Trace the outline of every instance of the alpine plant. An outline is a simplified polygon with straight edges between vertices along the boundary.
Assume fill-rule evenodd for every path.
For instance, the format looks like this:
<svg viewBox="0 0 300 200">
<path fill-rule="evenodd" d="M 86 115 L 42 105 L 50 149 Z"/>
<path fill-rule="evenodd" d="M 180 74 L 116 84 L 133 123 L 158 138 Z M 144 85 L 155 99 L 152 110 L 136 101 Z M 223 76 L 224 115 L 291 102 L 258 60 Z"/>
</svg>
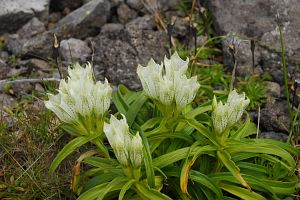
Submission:
<svg viewBox="0 0 300 200">
<path fill-rule="evenodd" d="M 185 61 L 180 58 L 176 51 L 169 60 L 166 56 L 164 59 L 164 62 L 160 64 L 155 63 L 155 61 L 151 58 L 146 67 L 139 65 L 138 64 L 137 73 L 140 79 L 144 90 L 147 96 L 159 102 L 165 106 L 170 107 L 174 106 L 176 111 L 180 111 L 188 104 L 192 102 L 195 97 L 200 85 L 197 80 L 196 76 L 189 78 L 186 75 L 189 61 L 188 57 Z"/>
<path fill-rule="evenodd" d="M 250 101 L 249 99 L 245 97 L 245 92 L 240 95 L 234 90 L 229 93 L 228 98 L 226 103 L 224 104 L 220 101 L 221 102 L 217 102 L 215 95 L 214 97 L 212 107 L 213 107 L 212 118 L 214 130 L 218 136 L 219 135 L 222 134 L 225 130 L 231 128 L 241 119 L 242 115 L 245 110 L 245 108 L 249 105 Z"/>
<path fill-rule="evenodd" d="M 93 71 L 90 62 L 83 67 L 77 63 L 77 64 L 68 67 L 68 71 L 69 77 L 65 80 L 61 80 L 59 85 L 58 94 L 54 95 L 52 94 L 48 94 L 49 100 L 45 102 L 45 106 L 56 114 L 60 120 L 68 124 L 73 125 L 80 133 L 84 135 L 88 135 L 96 131 L 102 133 L 103 119 L 110 106 L 110 102 L 112 93 L 112 90 L 106 78 L 103 83 L 99 81 L 95 82 L 93 79 Z"/>
</svg>

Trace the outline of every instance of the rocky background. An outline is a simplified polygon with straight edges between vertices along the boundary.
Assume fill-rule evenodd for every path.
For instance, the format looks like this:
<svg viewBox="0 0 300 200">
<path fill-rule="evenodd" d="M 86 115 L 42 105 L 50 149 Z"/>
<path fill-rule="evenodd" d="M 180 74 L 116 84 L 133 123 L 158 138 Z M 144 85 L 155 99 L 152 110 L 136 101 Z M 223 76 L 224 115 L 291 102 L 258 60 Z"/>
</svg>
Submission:
<svg viewBox="0 0 300 200">
<path fill-rule="evenodd" d="M 177 16 L 174 31 L 174 37 L 181 41 L 189 40 L 188 33 L 188 21 L 181 18 L 182 14 L 177 9 L 178 0 L 53 0 L 0 0 L 0 79 L 23 78 L 60 78 L 53 59 L 53 48 L 54 32 L 58 37 L 60 44 L 60 64 L 65 69 L 68 64 L 76 62 L 82 63 L 93 60 L 97 79 L 103 80 L 105 76 L 115 85 L 122 83 L 133 89 L 141 88 L 136 75 L 137 64 L 145 65 L 151 57 L 160 62 L 164 55 L 168 55 L 168 35 L 159 18 L 170 23 L 172 16 Z M 238 75 L 245 76 L 250 74 L 252 70 L 252 61 L 250 40 L 255 41 L 255 72 L 261 74 L 268 71 L 274 80 L 267 83 L 268 91 L 268 101 L 261 111 L 261 127 L 265 136 L 274 136 L 274 131 L 277 138 L 285 139 L 289 126 L 288 112 L 283 90 L 283 75 L 280 56 L 281 50 L 276 20 L 276 15 L 282 24 L 288 62 L 288 70 L 291 81 L 298 77 L 298 66 L 300 62 L 300 23 L 299 19 L 300 11 L 300 2 L 296 0 L 279 1 L 275 0 L 234 0 L 200 0 L 199 3 L 206 9 L 212 12 L 214 19 L 214 28 L 218 35 L 229 35 L 223 42 L 223 62 L 229 69 L 234 65 L 228 50 L 228 45 L 233 39 L 229 36 L 233 34 L 243 36 L 235 38 L 239 52 L 237 57 L 238 63 L 237 71 Z M 41 93 L 45 92 L 40 83 L 31 84 L 31 83 L 14 84 L 8 89 L 0 84 L 0 99 L 6 107 L 14 107 L 18 102 L 14 97 L 36 90 Z M 256 110 L 253 114 L 253 121 L 257 120 Z"/>
</svg>

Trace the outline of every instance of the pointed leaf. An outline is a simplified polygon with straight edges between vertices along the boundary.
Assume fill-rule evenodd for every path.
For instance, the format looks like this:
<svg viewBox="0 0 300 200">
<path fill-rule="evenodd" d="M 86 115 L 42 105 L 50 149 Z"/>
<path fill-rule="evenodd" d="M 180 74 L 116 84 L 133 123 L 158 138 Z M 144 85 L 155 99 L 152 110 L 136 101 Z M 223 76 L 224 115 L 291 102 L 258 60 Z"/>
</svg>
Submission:
<svg viewBox="0 0 300 200">
<path fill-rule="evenodd" d="M 222 199 L 222 196 L 223 198 L 222 192 L 210 178 L 204 174 L 201 173 L 197 171 L 192 170 L 190 174 L 190 179 L 193 181 L 197 182 L 202 185 L 206 187 L 214 192 L 218 198 L 218 199 Z"/>
<path fill-rule="evenodd" d="M 76 149 L 81 146 L 95 138 L 91 137 L 88 137 L 80 136 L 82 137 L 77 137 L 69 142 L 69 143 L 65 145 L 61 151 L 60 151 L 56 157 L 52 162 L 50 167 L 49 170 L 50 173 L 53 173 L 58 166 L 62 161 L 63 160 Z"/>
<path fill-rule="evenodd" d="M 241 175 L 240 173 L 240 169 L 238 167 L 231 159 L 230 154 L 224 151 L 217 151 L 218 158 L 219 158 L 226 167 L 232 174 L 244 187 L 248 188 L 248 190 L 251 190 L 250 186 L 248 184 Z"/>
<path fill-rule="evenodd" d="M 242 188 L 238 186 L 222 183 L 221 182 L 220 186 L 222 189 L 236 196 L 237 196 L 242 199 L 249 200 L 267 200 L 267 199 L 255 192 L 247 190 L 248 189 Z"/>
<path fill-rule="evenodd" d="M 119 196 L 118 200 L 123 200 L 123 198 L 125 194 L 136 181 L 137 180 L 131 179 L 133 180 L 129 180 L 122 188 L 119 194 Z"/>
<path fill-rule="evenodd" d="M 171 198 L 164 194 L 159 192 L 156 190 L 150 188 L 140 183 L 137 183 L 136 185 L 137 191 L 138 189 L 139 194 L 148 199 L 153 200 L 172 200 Z"/>
</svg>

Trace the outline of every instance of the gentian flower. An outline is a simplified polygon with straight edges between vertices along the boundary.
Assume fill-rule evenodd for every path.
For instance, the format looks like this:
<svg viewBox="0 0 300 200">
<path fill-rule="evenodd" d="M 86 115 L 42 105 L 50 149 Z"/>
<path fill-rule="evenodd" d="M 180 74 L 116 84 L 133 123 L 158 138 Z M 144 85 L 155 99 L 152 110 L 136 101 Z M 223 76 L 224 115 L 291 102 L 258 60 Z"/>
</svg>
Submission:
<svg viewBox="0 0 300 200">
<path fill-rule="evenodd" d="M 187 78 L 186 74 L 188 67 L 189 60 L 188 57 L 185 61 L 180 58 L 177 52 L 175 52 L 170 59 L 164 57 L 164 63 L 158 64 L 152 59 L 149 62 L 146 67 L 139 65 L 138 64 L 137 73 L 140 79 L 144 90 L 147 96 L 155 100 L 168 107 L 174 105 L 177 111 L 181 111 L 186 105 L 192 102 L 195 97 L 200 85 L 197 81 L 197 77 Z"/>
<path fill-rule="evenodd" d="M 68 124 L 74 125 L 74 127 L 78 129 L 81 134 L 87 135 L 94 131 L 102 131 L 102 126 L 100 125 L 103 117 L 109 109 L 112 90 L 106 78 L 103 84 L 99 81 L 95 83 L 93 79 L 93 72 L 92 67 L 89 63 L 85 65 L 85 68 L 81 66 L 77 63 L 77 64 L 68 67 L 68 72 L 69 76 L 67 81 L 61 80 L 59 85 L 58 94 L 54 95 L 52 94 L 48 94 L 49 100 L 45 102 L 45 106 L 56 114 L 60 120 Z"/>
<path fill-rule="evenodd" d="M 126 167 L 132 167 L 138 169 L 140 168 L 142 162 L 143 156 L 143 149 L 142 140 L 138 132 L 136 135 L 132 135 L 129 131 L 129 128 L 126 119 L 124 115 L 122 115 L 123 119 L 118 120 L 115 116 L 111 115 L 110 121 L 109 125 L 108 123 L 104 123 L 104 132 L 111 146 L 112 147 L 116 157 L 120 163 L 121 164 Z"/>
<path fill-rule="evenodd" d="M 226 130 L 224 129 L 230 128 L 236 124 L 241 118 L 243 113 L 250 102 L 250 100 L 249 99 L 245 97 L 245 93 L 244 93 L 240 95 L 234 90 L 229 93 L 228 98 L 226 103 L 224 105 L 221 101 L 217 103 L 216 97 L 214 97 L 212 105 L 213 109 L 212 115 L 213 125 L 214 129 L 217 134 L 221 134 Z"/>
</svg>

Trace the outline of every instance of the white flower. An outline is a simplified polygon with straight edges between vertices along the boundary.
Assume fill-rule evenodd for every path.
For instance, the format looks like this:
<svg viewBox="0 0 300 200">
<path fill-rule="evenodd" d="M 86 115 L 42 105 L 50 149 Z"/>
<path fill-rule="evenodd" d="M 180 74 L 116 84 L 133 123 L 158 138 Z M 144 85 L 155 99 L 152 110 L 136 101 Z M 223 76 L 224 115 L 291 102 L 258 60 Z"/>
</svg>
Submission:
<svg viewBox="0 0 300 200">
<path fill-rule="evenodd" d="M 120 163 L 125 166 L 128 166 L 129 162 L 129 155 L 127 149 L 129 145 L 129 138 L 125 136 L 128 134 L 129 130 L 127 123 L 125 118 L 119 120 L 112 115 L 111 114 L 110 123 L 111 124 L 105 123 L 103 129 L 106 136 L 110 144 L 113 149 L 116 156 Z"/>
<path fill-rule="evenodd" d="M 140 133 L 136 133 L 135 137 L 134 135 L 131 141 L 130 154 L 130 159 L 133 167 L 135 168 L 139 168 L 141 165 L 143 157 L 143 147 L 142 140 L 139 134 Z"/>
<path fill-rule="evenodd" d="M 188 68 L 189 58 L 186 59 L 186 61 L 182 60 L 179 56 L 177 52 L 175 51 L 173 55 L 172 55 L 170 59 L 168 59 L 165 55 L 164 60 L 164 62 L 166 75 L 168 78 L 169 79 L 173 79 L 174 75 L 175 72 L 179 72 L 179 74 L 185 74 Z"/>
<path fill-rule="evenodd" d="M 188 104 L 192 102 L 200 86 L 200 85 L 197 81 L 197 77 L 187 78 L 186 73 L 187 72 L 189 59 L 183 60 L 180 58 L 177 52 L 175 52 L 170 59 L 164 57 L 164 64 L 156 64 L 153 59 L 150 60 L 146 68 L 138 64 L 137 72 L 142 84 L 144 90 L 147 95 L 151 98 L 157 100 L 163 104 L 168 106 L 174 104 L 175 102 L 177 110 L 181 110 Z"/>
<path fill-rule="evenodd" d="M 131 166 L 135 168 L 140 168 L 143 157 L 143 149 L 142 140 L 138 133 L 134 136 L 130 134 L 126 119 L 124 115 L 122 115 L 123 119 L 118 120 L 115 116 L 111 115 L 110 122 L 110 124 L 106 123 L 105 122 L 103 130 L 110 144 L 114 151 L 115 155 L 120 163 L 124 166 L 129 166 L 131 163 Z"/>
<path fill-rule="evenodd" d="M 184 75 L 177 72 L 175 72 L 174 77 L 175 89 L 174 87 L 175 93 L 175 100 L 176 104 L 179 109 L 179 110 L 185 107 L 185 105 L 186 105 L 192 102 L 195 97 L 200 85 L 197 81 L 197 77 L 195 76 L 189 79 Z"/>
<path fill-rule="evenodd" d="M 152 59 L 149 60 L 147 67 L 143 67 L 140 65 L 138 65 L 137 72 L 138 75 L 140 79 L 145 92 L 148 96 L 153 98 L 156 99 L 159 97 L 159 87 L 158 82 L 160 81 L 163 68 L 163 65 L 156 64 L 154 60 Z"/>
<path fill-rule="evenodd" d="M 226 128 L 228 124 L 228 105 L 222 105 L 224 104 L 220 101 L 218 104 L 216 98 L 214 95 L 213 104 L 213 110 L 212 114 L 213 126 L 216 133 L 219 134 L 223 133 Z"/>
<path fill-rule="evenodd" d="M 240 120 L 246 107 L 249 105 L 250 101 L 247 97 L 246 99 L 245 93 L 242 93 L 240 96 L 234 89 L 233 91 L 229 93 L 228 99 L 227 101 L 229 109 L 228 112 L 229 119 L 228 121 L 228 125 L 231 126 L 233 125 Z"/>
<path fill-rule="evenodd" d="M 213 125 L 214 129 L 217 134 L 222 134 L 225 130 L 226 128 L 230 128 L 240 120 L 245 109 L 251 101 L 247 98 L 246 98 L 244 93 L 240 95 L 234 90 L 230 92 L 226 103 L 224 104 L 220 101 L 218 104 L 215 96 L 212 104 L 213 110 L 212 115 Z"/>
<path fill-rule="evenodd" d="M 60 81 L 58 92 L 56 95 L 48 94 L 49 100 L 45 102 L 46 107 L 51 110 L 64 122 L 74 124 L 82 123 L 82 125 L 88 129 L 92 129 L 93 123 L 98 123 L 98 120 L 106 113 L 109 108 L 112 90 L 106 79 L 105 79 L 104 83 L 99 82 L 99 81 L 95 83 L 93 79 L 93 72 L 90 63 L 84 66 L 86 68 L 82 67 L 78 64 L 73 65 L 73 68 L 69 67 L 68 70 L 69 76 L 67 81 L 63 80 Z"/>
</svg>

